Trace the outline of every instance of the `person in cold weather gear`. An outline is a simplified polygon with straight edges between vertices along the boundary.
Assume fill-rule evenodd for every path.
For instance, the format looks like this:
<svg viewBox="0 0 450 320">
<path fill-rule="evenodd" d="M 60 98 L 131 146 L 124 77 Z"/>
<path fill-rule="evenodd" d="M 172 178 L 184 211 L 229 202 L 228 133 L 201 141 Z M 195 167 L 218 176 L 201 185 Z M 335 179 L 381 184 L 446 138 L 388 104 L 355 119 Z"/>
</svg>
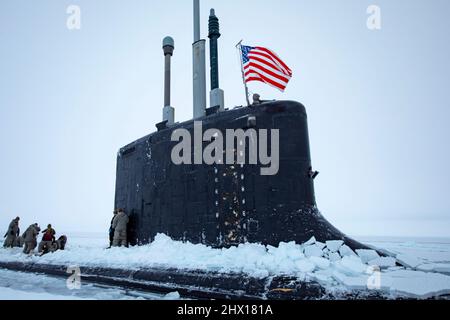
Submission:
<svg viewBox="0 0 450 320">
<path fill-rule="evenodd" d="M 8 229 L 5 235 L 4 236 L 5 240 L 3 246 L 6 248 L 10 248 L 14 247 L 17 238 L 20 234 L 19 223 L 20 217 L 16 217 L 16 218 L 12 220 L 8 227 Z"/>
<path fill-rule="evenodd" d="M 115 229 L 113 227 L 113 223 L 114 219 L 116 216 L 118 212 L 118 210 L 114 210 L 113 212 L 113 216 L 111 222 L 109 230 L 109 241 L 110 243 L 109 248 L 111 248 L 113 244 L 114 235 Z"/>
<path fill-rule="evenodd" d="M 56 232 L 52 227 L 50 223 L 42 233 L 43 233 L 42 241 L 39 244 L 38 252 L 41 253 L 50 251 L 53 244 L 55 240 L 55 236 Z"/>
<path fill-rule="evenodd" d="M 24 238 L 22 236 L 18 236 L 15 241 L 14 243 L 14 247 L 22 248 L 24 245 Z"/>
<path fill-rule="evenodd" d="M 52 253 L 58 250 L 64 250 L 67 242 L 67 238 L 65 235 L 61 235 L 56 241 L 55 240 L 52 244 L 48 246 L 44 246 L 42 253 L 41 251 L 40 254 L 41 256 L 50 252 Z"/>
<path fill-rule="evenodd" d="M 112 226 L 114 229 L 113 245 L 114 247 L 121 246 L 126 246 L 128 245 L 127 238 L 127 225 L 129 221 L 129 217 L 128 216 L 123 210 L 124 209 L 119 209 L 116 215 L 113 220 L 113 224 Z"/>
<path fill-rule="evenodd" d="M 55 250 L 65 250 L 65 246 L 67 242 L 67 237 L 65 235 L 61 235 L 63 236 L 60 236 L 56 242 L 55 242 L 57 246 L 57 249 Z"/>
<path fill-rule="evenodd" d="M 24 248 L 23 252 L 26 254 L 30 254 L 33 252 L 37 245 L 37 237 L 41 229 L 40 228 L 37 223 L 34 224 L 29 226 L 22 236 L 24 240 Z"/>
</svg>

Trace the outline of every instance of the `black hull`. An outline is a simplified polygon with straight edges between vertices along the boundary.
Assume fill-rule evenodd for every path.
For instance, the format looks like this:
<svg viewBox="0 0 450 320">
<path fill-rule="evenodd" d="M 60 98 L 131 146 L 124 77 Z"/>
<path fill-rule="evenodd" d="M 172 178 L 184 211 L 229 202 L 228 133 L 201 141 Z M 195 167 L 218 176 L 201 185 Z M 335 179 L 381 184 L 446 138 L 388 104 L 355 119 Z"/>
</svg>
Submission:
<svg viewBox="0 0 450 320">
<path fill-rule="evenodd" d="M 262 278 L 256 278 L 243 274 L 227 274 L 201 271 L 197 270 L 169 269 L 147 269 L 133 270 L 80 266 L 81 281 L 123 288 L 129 290 L 137 290 L 145 292 L 165 294 L 176 291 L 184 298 L 192 299 L 243 300 L 329 300 L 352 299 L 387 299 L 387 295 L 383 292 L 366 290 L 340 291 L 335 290 L 329 291 L 317 282 L 313 281 L 301 281 L 295 277 L 285 275 Z M 0 262 L 0 268 L 12 271 L 40 274 L 67 279 L 67 266 L 32 263 L 10 262 Z M 396 299 L 390 294 L 389 299 Z"/>
<path fill-rule="evenodd" d="M 124 208 L 130 217 L 129 238 L 131 245 L 149 243 L 157 233 L 165 233 L 174 239 L 209 245 L 215 247 L 226 247 L 247 242 L 277 245 L 281 242 L 295 241 L 301 244 L 313 236 L 320 241 L 343 239 L 353 249 L 366 247 L 347 237 L 328 222 L 317 209 L 314 191 L 314 180 L 310 175 L 311 161 L 306 110 L 300 103 L 289 101 L 274 101 L 255 106 L 238 108 L 202 118 L 203 131 L 215 127 L 223 132 L 227 129 L 279 129 L 280 139 L 280 162 L 278 174 L 271 176 L 260 175 L 261 165 L 174 165 L 171 160 L 171 150 L 178 142 L 171 142 L 171 134 L 176 129 L 183 128 L 193 133 L 193 120 L 164 129 L 142 138 L 121 149 L 118 153 L 115 208 Z M 256 117 L 256 125 L 250 121 L 248 117 Z"/>
</svg>

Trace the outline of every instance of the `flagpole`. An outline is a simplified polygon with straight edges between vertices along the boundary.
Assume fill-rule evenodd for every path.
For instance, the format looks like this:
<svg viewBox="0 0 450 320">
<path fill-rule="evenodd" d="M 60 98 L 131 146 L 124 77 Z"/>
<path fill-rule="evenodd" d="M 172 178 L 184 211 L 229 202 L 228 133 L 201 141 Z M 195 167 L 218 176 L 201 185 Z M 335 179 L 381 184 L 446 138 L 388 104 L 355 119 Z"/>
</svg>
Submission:
<svg viewBox="0 0 450 320">
<path fill-rule="evenodd" d="M 242 78 L 245 90 L 245 94 L 246 98 L 247 106 L 250 106 L 249 95 L 248 87 L 246 82 L 245 79 L 244 69 L 242 55 L 242 45 L 241 45 L 243 40 L 241 40 L 236 46 L 236 47 L 239 51 L 239 57 L 241 65 Z"/>
</svg>

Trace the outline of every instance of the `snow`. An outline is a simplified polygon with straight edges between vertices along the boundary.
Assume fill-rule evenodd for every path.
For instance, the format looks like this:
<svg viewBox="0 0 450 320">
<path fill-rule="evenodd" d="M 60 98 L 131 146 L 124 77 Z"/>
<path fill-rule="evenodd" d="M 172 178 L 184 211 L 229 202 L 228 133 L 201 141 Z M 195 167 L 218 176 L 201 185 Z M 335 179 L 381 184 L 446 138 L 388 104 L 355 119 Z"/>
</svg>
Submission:
<svg viewBox="0 0 450 320">
<path fill-rule="evenodd" d="M 30 262 L 48 264 L 135 269 L 150 268 L 179 268 L 230 273 L 242 273 L 252 277 L 263 278 L 279 275 L 295 276 L 306 281 L 315 280 L 331 290 L 337 288 L 369 290 L 373 288 L 391 295 L 400 293 L 414 297 L 425 298 L 439 294 L 450 293 L 450 276 L 438 272 L 448 272 L 450 268 L 450 259 L 445 261 L 450 245 L 435 250 L 434 260 L 430 260 L 429 249 L 423 251 L 423 255 L 414 256 L 413 252 L 418 251 L 421 245 L 410 243 L 406 245 L 388 245 L 388 250 L 393 252 L 396 257 L 380 257 L 375 250 L 356 250 L 356 253 L 339 240 L 320 243 L 314 237 L 304 244 L 298 244 L 294 242 L 280 243 L 277 247 L 258 244 L 246 244 L 225 249 L 215 249 L 199 244 L 185 243 L 173 240 L 160 233 L 151 244 L 137 247 L 104 249 L 104 245 L 106 241 L 103 237 L 98 239 L 69 237 L 67 249 L 40 257 L 23 255 L 20 249 L 0 249 L 0 261 Z M 61 290 L 51 293 L 54 299 L 62 298 L 66 295 L 77 298 L 111 299 L 119 299 L 130 295 L 111 290 L 103 296 L 99 293 L 82 295 L 74 295 Z M 5 272 L 0 270 L 0 291 L 7 288 L 4 295 L 21 297 L 22 293 L 13 291 L 27 291 L 37 285 L 13 288 L 13 281 L 8 282 L 6 277 L 1 276 Z M 178 299 L 180 294 L 172 293 L 165 296 L 159 296 L 159 299 Z M 36 292 L 36 298 L 48 298 L 45 292 Z M 396 267 L 396 261 L 412 267 Z M 25 278 L 24 283 L 34 283 L 31 279 Z M 141 293 L 133 297 L 142 297 Z M 440 257 L 437 252 L 443 253 Z"/>
</svg>

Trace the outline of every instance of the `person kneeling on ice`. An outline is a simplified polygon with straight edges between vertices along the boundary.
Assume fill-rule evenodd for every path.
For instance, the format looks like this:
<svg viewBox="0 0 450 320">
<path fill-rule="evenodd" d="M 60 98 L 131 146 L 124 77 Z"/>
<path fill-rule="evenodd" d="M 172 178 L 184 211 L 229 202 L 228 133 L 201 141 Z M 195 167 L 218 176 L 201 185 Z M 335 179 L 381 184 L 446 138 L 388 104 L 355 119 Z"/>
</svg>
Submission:
<svg viewBox="0 0 450 320">
<path fill-rule="evenodd" d="M 65 235 L 61 235 L 56 241 L 53 241 L 51 245 L 48 245 L 48 244 L 44 246 L 42 251 L 39 253 L 41 256 L 50 252 L 52 253 L 58 250 L 64 250 L 67 242 L 67 238 Z"/>
<path fill-rule="evenodd" d="M 123 210 L 124 209 L 118 209 L 116 214 L 113 220 L 112 228 L 114 229 L 113 246 L 114 247 L 119 247 L 122 245 L 127 247 L 128 246 L 127 237 L 127 225 L 129 221 L 129 217 L 128 216 Z"/>
<path fill-rule="evenodd" d="M 60 250 L 65 250 L 65 246 L 67 242 L 67 237 L 64 235 L 63 235 L 59 237 L 58 240 L 55 241 L 54 248 L 55 250 L 53 251 Z"/>
<path fill-rule="evenodd" d="M 40 228 L 37 223 L 36 223 L 29 226 L 22 236 L 24 240 L 24 248 L 23 252 L 26 254 L 32 254 L 37 245 L 37 237 L 41 229 Z"/>
<path fill-rule="evenodd" d="M 3 245 L 6 248 L 13 248 L 15 244 L 17 238 L 20 234 L 19 223 L 20 217 L 16 217 L 16 218 L 12 220 L 5 235 L 4 234 L 5 241 Z"/>
<path fill-rule="evenodd" d="M 50 223 L 47 227 L 47 229 L 42 232 L 44 234 L 41 241 L 39 245 L 38 252 L 41 254 L 45 252 L 51 251 L 53 244 L 55 241 L 55 236 L 56 232 L 52 227 Z"/>
</svg>

